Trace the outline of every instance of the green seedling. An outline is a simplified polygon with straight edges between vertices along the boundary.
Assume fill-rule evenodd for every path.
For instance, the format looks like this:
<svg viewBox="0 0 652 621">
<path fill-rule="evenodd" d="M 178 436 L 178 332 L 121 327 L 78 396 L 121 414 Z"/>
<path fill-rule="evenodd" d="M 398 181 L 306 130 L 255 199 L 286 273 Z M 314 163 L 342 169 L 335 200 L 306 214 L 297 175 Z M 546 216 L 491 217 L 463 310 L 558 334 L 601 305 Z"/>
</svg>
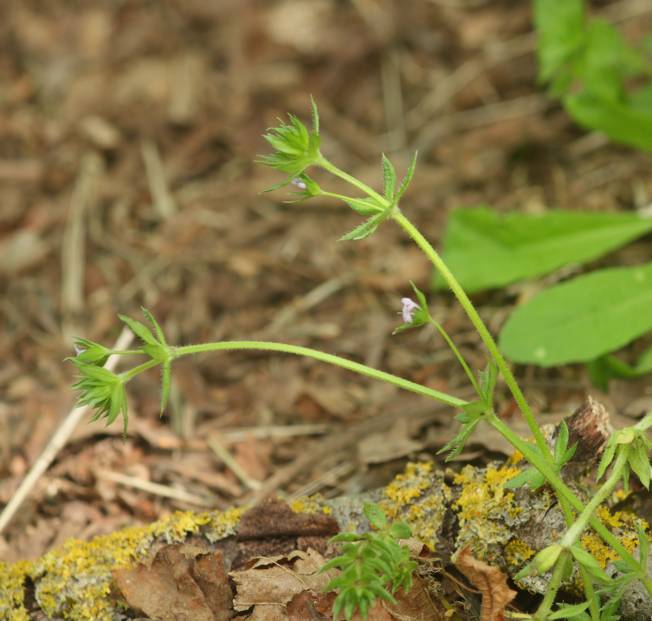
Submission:
<svg viewBox="0 0 652 621">
<path fill-rule="evenodd" d="M 342 544 L 341 555 L 330 560 L 322 567 L 321 572 L 337 568 L 341 573 L 330 581 L 324 589 L 338 592 L 333 608 L 334 618 L 343 612 L 346 619 L 350 621 L 356 610 L 365 619 L 378 598 L 396 604 L 394 594 L 401 588 L 406 594 L 412 586 L 412 575 L 417 563 L 411 560 L 408 548 L 400 545 L 399 541 L 411 537 L 411 531 L 408 525 L 402 522 L 389 523 L 379 506 L 374 504 L 365 504 L 363 511 L 374 531 L 362 534 L 342 533 L 331 538 L 330 542 Z"/>
<path fill-rule="evenodd" d="M 534 0 L 535 23 L 538 39 L 539 80 L 549 85 L 551 95 L 560 99 L 565 109 L 576 122 L 585 128 L 602 132 L 615 141 L 646 151 L 652 151 L 652 73 L 649 53 L 643 48 L 637 49 L 627 44 L 615 27 L 605 20 L 587 18 L 584 0 Z"/>
<path fill-rule="evenodd" d="M 470 401 L 345 358 L 311 348 L 270 341 L 224 341 L 181 346 L 168 345 L 161 328 L 148 310 L 142 310 L 151 327 L 125 316 L 120 317 L 140 339 L 139 348 L 117 352 L 87 340 L 77 340 L 78 354 L 72 359 L 79 373 L 80 403 L 92 406 L 95 416 L 106 419 L 108 425 L 121 415 L 126 429 L 128 417 L 125 387 L 136 375 L 160 366 L 163 372 L 161 408 L 166 406 L 173 361 L 189 355 L 236 350 L 258 350 L 303 356 L 334 365 L 444 403 L 459 410 L 460 432 L 445 450 L 457 455 L 477 426 L 489 424 L 521 452 L 532 468 L 524 481 L 534 488 L 543 481 L 555 492 L 568 525 L 561 539 L 538 555 L 539 565 L 526 571 L 552 570 L 547 594 L 532 619 L 568 618 L 573 609 L 552 610 L 559 590 L 574 565 L 579 568 L 587 604 L 577 615 L 588 613 L 591 621 L 604 620 L 593 584 L 599 585 L 603 596 L 614 602 L 622 588 L 622 581 L 608 581 L 594 559 L 578 543 L 580 535 L 589 527 L 615 552 L 627 580 L 639 580 L 652 597 L 652 580 L 642 565 L 599 520 L 594 513 L 619 481 L 627 481 L 632 471 L 647 487 L 650 478 L 647 457 L 650 447 L 643 431 L 652 424 L 652 414 L 632 428 L 618 432 L 610 444 L 598 474 L 610 474 L 586 506 L 562 480 L 561 469 L 573 453 L 563 426 L 553 452 L 549 448 L 538 423 L 499 348 L 466 293 L 441 256 L 401 210 L 400 203 L 415 172 L 416 154 L 400 183 L 393 166 L 386 156 L 382 156 L 383 192 L 379 192 L 334 165 L 321 153 L 318 109 L 312 101 L 312 126 L 310 130 L 294 115 L 264 136 L 275 151 L 258 159 L 286 176 L 275 188 L 293 185 L 297 201 L 319 196 L 339 200 L 366 219 L 341 239 L 355 242 L 371 236 L 380 225 L 397 224 L 425 254 L 459 302 L 486 347 L 490 359 L 486 369 L 476 377 L 448 334 L 430 315 L 426 296 L 413 285 L 416 300 L 404 297 L 401 310 L 403 323 L 395 332 L 432 323 L 462 366 L 477 396 Z M 377 532 L 360 535 L 348 533 L 337 536 L 335 540 L 345 544 L 342 555 L 326 566 L 341 568 L 343 573 L 330 584 L 339 591 L 336 606 L 349 620 L 356 609 L 365 615 L 375 598 L 391 599 L 398 588 L 409 588 L 414 563 L 396 541 L 409 536 L 409 528 L 402 524 L 389 525 L 379 508 L 369 505 L 364 511 Z M 533 444 L 519 437 L 494 411 L 494 391 L 500 377 L 511 393 L 533 437 Z M 316 167 L 352 185 L 354 195 L 344 195 L 321 188 L 308 173 Z M 110 354 L 145 357 L 145 361 L 117 374 L 101 367 Z"/>
</svg>

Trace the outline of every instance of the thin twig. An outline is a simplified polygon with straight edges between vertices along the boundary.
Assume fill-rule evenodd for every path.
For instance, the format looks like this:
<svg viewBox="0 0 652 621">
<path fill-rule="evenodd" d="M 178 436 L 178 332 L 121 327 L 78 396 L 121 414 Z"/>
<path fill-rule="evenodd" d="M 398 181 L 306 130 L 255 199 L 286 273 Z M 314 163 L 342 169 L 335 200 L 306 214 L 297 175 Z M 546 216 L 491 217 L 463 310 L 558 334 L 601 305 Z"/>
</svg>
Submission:
<svg viewBox="0 0 652 621">
<path fill-rule="evenodd" d="M 0 534 L 4 531 L 18 510 L 29 495 L 39 479 L 44 473 L 67 442 L 82 418 L 90 411 L 88 406 L 72 408 L 24 479 L 0 515 Z M 130 330 L 125 327 L 116 341 L 113 349 L 120 350 L 127 349 L 132 342 L 133 336 Z M 110 370 L 114 370 L 119 360 L 120 356 L 110 356 L 104 367 Z"/>
<path fill-rule="evenodd" d="M 248 489 L 254 491 L 259 489 L 261 484 L 258 480 L 253 479 L 244 471 L 240 465 L 222 443 L 215 433 L 208 438 L 207 443 L 209 447 L 235 475 Z"/>
<path fill-rule="evenodd" d="M 212 499 L 200 496 L 165 485 L 149 481 L 143 479 L 104 469 L 99 469 L 94 472 L 98 478 L 115 482 L 122 485 L 147 492 L 157 496 L 169 498 L 202 507 L 215 508 L 215 503 Z"/>
</svg>

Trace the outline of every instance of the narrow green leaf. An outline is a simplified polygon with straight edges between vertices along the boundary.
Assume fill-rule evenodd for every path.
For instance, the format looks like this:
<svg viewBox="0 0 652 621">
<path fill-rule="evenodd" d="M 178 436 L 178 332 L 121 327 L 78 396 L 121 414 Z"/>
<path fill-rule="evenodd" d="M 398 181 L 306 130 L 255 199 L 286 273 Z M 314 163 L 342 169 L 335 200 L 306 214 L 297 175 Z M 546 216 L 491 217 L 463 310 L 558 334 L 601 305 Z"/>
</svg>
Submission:
<svg viewBox="0 0 652 621">
<path fill-rule="evenodd" d="M 587 609 L 589 605 L 589 602 L 579 603 L 581 604 L 571 605 L 564 605 L 558 610 L 548 615 L 547 619 L 551 621 L 555 620 L 564 619 L 569 619 L 577 617 Z"/>
<path fill-rule="evenodd" d="M 312 129 L 315 134 L 319 135 L 320 128 L 319 123 L 319 116 L 318 109 L 316 103 L 314 99 L 311 94 L 310 98 L 311 108 L 312 125 Z"/>
<path fill-rule="evenodd" d="M 370 523 L 374 528 L 381 529 L 385 527 L 387 523 L 387 518 L 382 510 L 379 505 L 372 503 L 365 503 L 363 510 L 364 515 L 365 515 Z"/>
<path fill-rule="evenodd" d="M 159 342 L 163 344 L 167 344 L 164 333 L 161 328 L 157 321 L 153 315 L 149 310 L 144 307 L 141 307 L 141 310 L 146 318 L 152 325 L 157 338 Z"/>
<path fill-rule="evenodd" d="M 616 451 L 617 445 L 615 441 L 615 437 L 613 435 L 609 440 L 606 447 L 603 452 L 597 471 L 597 476 L 596 480 L 600 480 L 613 460 Z"/>
<path fill-rule="evenodd" d="M 384 186 L 384 195 L 387 200 L 391 202 L 393 201 L 396 182 L 396 173 L 393 165 L 389 159 L 382 153 L 382 162 Z"/>
<path fill-rule="evenodd" d="M 125 315 L 118 315 L 119 319 L 127 325 L 131 331 L 145 343 L 149 345 L 158 345 L 157 340 L 149 329 L 144 324 Z"/>
<path fill-rule="evenodd" d="M 567 424 L 565 420 L 563 420 L 559 428 L 559 433 L 555 444 L 554 453 L 554 459 L 557 464 L 560 464 L 568 446 L 569 433 Z"/>
<path fill-rule="evenodd" d="M 360 215 L 365 216 L 371 216 L 378 213 L 384 209 L 380 206 L 379 206 L 375 199 L 371 198 L 352 198 L 350 197 L 344 202 Z"/>
<path fill-rule="evenodd" d="M 619 348 L 652 329 L 652 313 L 648 312 L 652 304 L 652 263 L 640 266 L 600 270 L 547 289 L 516 309 L 503 327 L 499 341 L 502 351 L 515 362 L 536 364 L 545 367 L 575 362 L 587 361 Z"/>
<path fill-rule="evenodd" d="M 573 556 L 591 575 L 600 580 L 605 582 L 609 582 L 610 578 L 604 571 L 597 560 L 589 552 L 577 545 L 570 546 L 570 551 Z"/>
<path fill-rule="evenodd" d="M 443 241 L 443 257 L 449 267 L 466 291 L 470 293 L 548 274 L 561 267 L 573 264 L 581 264 L 599 257 L 652 230 L 652 218 L 644 218 L 632 213 L 594 213 L 574 211 L 551 210 L 541 214 L 513 213 L 502 215 L 486 206 L 455 209 L 449 217 Z M 445 285 L 441 277 L 436 277 L 436 285 L 441 288 Z"/>
<path fill-rule="evenodd" d="M 628 462 L 632 470 L 637 476 L 642 485 L 649 490 L 650 480 L 650 463 L 646 448 L 642 443 L 637 442 L 628 448 Z"/>
<path fill-rule="evenodd" d="M 365 239 L 374 233 L 378 227 L 387 217 L 384 212 L 375 215 L 356 227 L 348 233 L 342 236 L 339 241 L 357 241 Z"/>
<path fill-rule="evenodd" d="M 493 397 L 498 375 L 498 368 L 494 360 L 491 359 L 484 370 L 480 372 L 480 386 L 485 403 L 487 408 L 493 408 Z"/>
<path fill-rule="evenodd" d="M 510 489 L 516 489 L 526 484 L 533 490 L 535 490 L 542 486 L 546 481 L 545 477 L 537 470 L 535 468 L 529 467 L 505 483 L 505 488 Z"/>
<path fill-rule="evenodd" d="M 415 151 L 413 158 L 407 172 L 405 176 L 400 183 L 397 191 L 394 198 L 394 201 L 397 205 L 405 193 L 409 186 L 413 178 L 416 167 L 418 152 Z"/>
</svg>

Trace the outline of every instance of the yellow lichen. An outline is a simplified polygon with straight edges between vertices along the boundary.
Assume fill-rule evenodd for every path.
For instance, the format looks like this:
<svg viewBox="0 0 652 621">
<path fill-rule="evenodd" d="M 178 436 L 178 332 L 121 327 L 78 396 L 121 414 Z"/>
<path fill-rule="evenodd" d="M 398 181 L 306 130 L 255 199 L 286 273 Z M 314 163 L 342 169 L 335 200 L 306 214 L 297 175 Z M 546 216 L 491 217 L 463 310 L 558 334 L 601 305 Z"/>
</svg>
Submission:
<svg viewBox="0 0 652 621">
<path fill-rule="evenodd" d="M 511 538 L 511 529 L 506 522 L 506 518 L 513 518 L 519 514 L 519 507 L 515 504 L 513 492 L 505 490 L 504 484 L 521 471 L 516 467 L 510 466 L 496 467 L 490 466 L 485 469 L 478 469 L 467 465 L 454 479 L 454 483 L 462 488 L 453 506 L 457 513 L 460 527 L 458 538 L 458 546 L 470 545 L 474 553 L 480 557 L 492 556 L 492 548 L 501 549 Z"/>
<path fill-rule="evenodd" d="M 24 606 L 24 583 L 30 572 L 32 565 L 29 561 L 21 561 L 10 565 L 0 561 L 0 619 L 5 619 L 8 621 L 28 621 L 28 613 Z"/>
<path fill-rule="evenodd" d="M 444 482 L 441 472 L 433 472 L 434 466 L 432 462 L 408 463 L 404 472 L 396 476 L 394 480 L 384 489 L 380 505 L 390 520 L 402 519 L 410 525 L 413 535 L 426 545 L 429 549 L 434 550 L 437 543 L 441 526 L 450 496 L 450 490 Z"/>
<path fill-rule="evenodd" d="M 112 578 L 111 571 L 121 567 L 128 567 L 141 560 L 150 552 L 152 541 L 181 542 L 189 535 L 201 533 L 205 538 L 212 542 L 234 533 L 244 509 L 237 508 L 222 512 L 177 512 L 150 525 L 127 528 L 89 541 L 69 540 L 61 547 L 50 552 L 31 564 L 0 565 L 0 618 L 15 621 L 23 621 L 27 619 L 23 603 L 24 593 L 23 584 L 27 576 L 35 583 L 35 597 L 44 613 L 52 617 L 60 617 L 73 621 L 110 621 L 116 617 L 120 604 L 109 596 Z"/>
<path fill-rule="evenodd" d="M 527 543 L 520 539 L 512 539 L 505 547 L 505 558 L 508 564 L 512 567 L 520 567 L 536 553 Z"/>
<path fill-rule="evenodd" d="M 332 514 L 332 509 L 324 503 L 324 499 L 319 495 L 308 497 L 303 497 L 292 500 L 289 504 L 290 508 L 296 513 L 322 513 L 328 515 Z"/>
</svg>

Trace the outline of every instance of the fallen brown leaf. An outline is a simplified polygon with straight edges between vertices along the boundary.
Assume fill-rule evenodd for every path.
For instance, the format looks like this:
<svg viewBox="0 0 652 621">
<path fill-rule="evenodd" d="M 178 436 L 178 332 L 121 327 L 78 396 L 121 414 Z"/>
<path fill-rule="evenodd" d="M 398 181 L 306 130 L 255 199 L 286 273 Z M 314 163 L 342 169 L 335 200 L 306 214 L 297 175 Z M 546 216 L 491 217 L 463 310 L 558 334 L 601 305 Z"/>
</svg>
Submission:
<svg viewBox="0 0 652 621">
<path fill-rule="evenodd" d="M 516 592 L 508 588 L 506 576 L 501 570 L 473 557 L 469 547 L 465 547 L 457 553 L 453 560 L 456 566 L 473 584 L 482 593 L 481 621 L 504 621 L 504 614 L 505 608 L 512 600 L 516 596 Z"/>
<path fill-rule="evenodd" d="M 285 605 L 289 602 L 298 594 L 306 590 L 321 592 L 330 579 L 329 573 L 318 573 L 325 561 L 321 555 L 313 550 L 309 550 L 307 554 L 297 550 L 284 559 L 278 557 L 259 559 L 251 569 L 229 573 L 236 585 L 236 595 L 234 601 L 234 608 L 238 611 L 244 611 L 253 606 L 273 604 Z"/>
<path fill-rule="evenodd" d="M 232 593 L 224 567 L 221 552 L 217 551 L 205 553 L 203 549 L 188 544 L 172 544 L 159 549 L 150 566 L 141 563 L 134 568 L 113 570 L 114 581 L 130 606 L 143 612 L 154 621 L 226 621 L 232 617 Z"/>
</svg>

